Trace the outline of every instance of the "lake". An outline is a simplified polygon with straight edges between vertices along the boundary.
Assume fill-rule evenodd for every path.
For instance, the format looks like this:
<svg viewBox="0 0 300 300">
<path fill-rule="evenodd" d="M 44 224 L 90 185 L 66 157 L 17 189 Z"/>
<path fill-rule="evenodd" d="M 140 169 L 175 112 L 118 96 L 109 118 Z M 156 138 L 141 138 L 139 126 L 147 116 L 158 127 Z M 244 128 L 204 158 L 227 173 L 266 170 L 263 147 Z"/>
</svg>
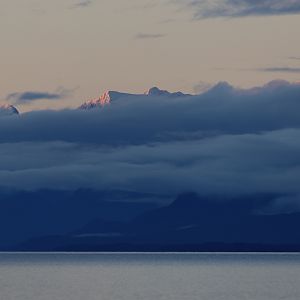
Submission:
<svg viewBox="0 0 300 300">
<path fill-rule="evenodd" d="M 123 300 L 219 300 L 223 299 L 234 300 L 265 300 L 300 299 L 300 255 L 296 254 L 211 254 L 207 253 L 197 254 L 58 254 L 15 254 L 0 254 L 0 300 Z"/>
</svg>

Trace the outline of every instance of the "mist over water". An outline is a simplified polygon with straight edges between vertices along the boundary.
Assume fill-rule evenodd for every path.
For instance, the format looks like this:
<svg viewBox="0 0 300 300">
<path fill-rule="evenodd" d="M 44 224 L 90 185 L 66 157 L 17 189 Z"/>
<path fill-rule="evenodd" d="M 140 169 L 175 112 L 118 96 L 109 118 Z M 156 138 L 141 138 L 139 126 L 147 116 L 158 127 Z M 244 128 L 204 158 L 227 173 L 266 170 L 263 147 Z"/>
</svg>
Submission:
<svg viewBox="0 0 300 300">
<path fill-rule="evenodd" d="M 135 300 L 151 300 L 155 299 L 172 300 L 219 300 L 223 299 L 238 300 L 259 300 L 300 299 L 300 256 L 295 254 L 0 254 L 0 299 L 11 300 L 65 300 L 69 299 L 76 300 L 114 300 L 118 299 Z"/>
</svg>

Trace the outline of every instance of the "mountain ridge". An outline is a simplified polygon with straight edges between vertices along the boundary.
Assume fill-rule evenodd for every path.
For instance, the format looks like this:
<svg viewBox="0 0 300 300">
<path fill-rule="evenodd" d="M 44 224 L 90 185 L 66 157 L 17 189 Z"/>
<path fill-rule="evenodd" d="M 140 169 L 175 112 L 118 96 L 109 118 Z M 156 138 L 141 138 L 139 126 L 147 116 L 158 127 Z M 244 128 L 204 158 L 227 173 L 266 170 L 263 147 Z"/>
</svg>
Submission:
<svg viewBox="0 0 300 300">
<path fill-rule="evenodd" d="M 8 104 L 4 104 L 0 105 L 0 117 L 6 116 L 19 115 L 19 112 L 15 106 Z"/>
<path fill-rule="evenodd" d="M 192 96 L 191 94 L 185 94 L 181 92 L 170 92 L 166 90 L 162 90 L 157 87 L 152 87 L 142 94 L 134 94 L 121 92 L 117 91 L 113 91 L 109 90 L 105 92 L 98 98 L 93 99 L 85 102 L 81 105 L 80 104 L 79 109 L 87 110 L 95 108 L 100 108 L 110 104 L 111 103 L 121 98 L 134 97 L 163 97 L 174 98 Z"/>
</svg>

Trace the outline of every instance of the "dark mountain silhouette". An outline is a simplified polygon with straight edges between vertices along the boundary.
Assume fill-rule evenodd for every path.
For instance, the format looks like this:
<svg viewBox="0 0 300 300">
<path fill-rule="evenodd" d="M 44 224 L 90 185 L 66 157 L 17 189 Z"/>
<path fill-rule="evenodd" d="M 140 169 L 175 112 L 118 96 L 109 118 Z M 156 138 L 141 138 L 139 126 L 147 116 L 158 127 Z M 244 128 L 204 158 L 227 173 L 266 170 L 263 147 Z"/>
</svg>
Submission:
<svg viewBox="0 0 300 300">
<path fill-rule="evenodd" d="M 300 233 L 296 230 L 300 225 L 300 213 L 265 215 L 258 213 L 261 209 L 272 202 L 274 195 L 257 195 L 253 197 L 226 199 L 200 197 L 193 193 L 180 195 L 171 205 L 147 211 L 129 221 L 120 222 L 103 220 L 98 218 L 77 230 L 65 235 L 44 237 L 28 241 L 19 245 L 17 249 L 31 251 L 128 251 L 242 251 L 300 251 Z"/>
<path fill-rule="evenodd" d="M 142 194 L 124 191 L 98 191 L 88 190 L 66 191 L 59 191 L 42 190 L 33 192 L 9 192 L 0 194 L 0 251 L 28 239 L 50 235 L 66 235 L 84 226 L 93 220 L 98 219 L 108 219 L 112 221 L 128 221 L 146 210 L 155 208 L 157 204 L 144 200 L 153 195 Z"/>
</svg>

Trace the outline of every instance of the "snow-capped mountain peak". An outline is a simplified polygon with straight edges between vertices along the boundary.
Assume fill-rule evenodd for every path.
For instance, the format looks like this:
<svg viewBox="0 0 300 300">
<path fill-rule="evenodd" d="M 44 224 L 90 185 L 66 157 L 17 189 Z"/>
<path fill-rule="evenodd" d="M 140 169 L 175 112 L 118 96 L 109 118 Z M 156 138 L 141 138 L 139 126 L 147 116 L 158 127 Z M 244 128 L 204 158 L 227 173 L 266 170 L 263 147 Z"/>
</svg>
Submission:
<svg viewBox="0 0 300 300">
<path fill-rule="evenodd" d="M 112 94 L 111 96 L 112 92 L 110 91 L 106 91 L 106 92 L 102 94 L 98 100 L 99 101 L 101 105 L 105 105 L 110 103 L 112 99 Z"/>
<path fill-rule="evenodd" d="M 150 96 L 159 96 L 176 97 L 190 96 L 192 95 L 181 93 L 183 92 L 176 92 L 172 93 L 166 90 L 162 90 L 157 87 L 151 87 L 146 93 L 145 91 L 145 95 Z"/>
<path fill-rule="evenodd" d="M 112 102 L 121 98 L 131 97 L 171 97 L 169 98 L 176 97 L 190 96 L 192 95 L 184 94 L 180 92 L 171 93 L 165 90 L 162 90 L 157 87 L 153 87 L 143 94 L 133 94 L 114 91 L 107 91 L 104 93 L 98 98 L 87 101 L 82 104 L 79 108 L 80 109 L 88 110 L 89 109 L 96 108 L 100 108 L 111 103 Z"/>
<path fill-rule="evenodd" d="M 6 104 L 2 104 L 4 105 L 0 105 L 0 117 L 5 116 L 18 115 L 19 113 L 17 109 L 12 105 Z"/>
<path fill-rule="evenodd" d="M 100 97 L 95 99 L 89 100 L 82 104 L 79 108 L 82 109 L 89 109 L 97 107 L 101 107 L 109 104 L 117 98 L 121 97 L 121 93 L 113 91 L 105 91 Z"/>
</svg>

